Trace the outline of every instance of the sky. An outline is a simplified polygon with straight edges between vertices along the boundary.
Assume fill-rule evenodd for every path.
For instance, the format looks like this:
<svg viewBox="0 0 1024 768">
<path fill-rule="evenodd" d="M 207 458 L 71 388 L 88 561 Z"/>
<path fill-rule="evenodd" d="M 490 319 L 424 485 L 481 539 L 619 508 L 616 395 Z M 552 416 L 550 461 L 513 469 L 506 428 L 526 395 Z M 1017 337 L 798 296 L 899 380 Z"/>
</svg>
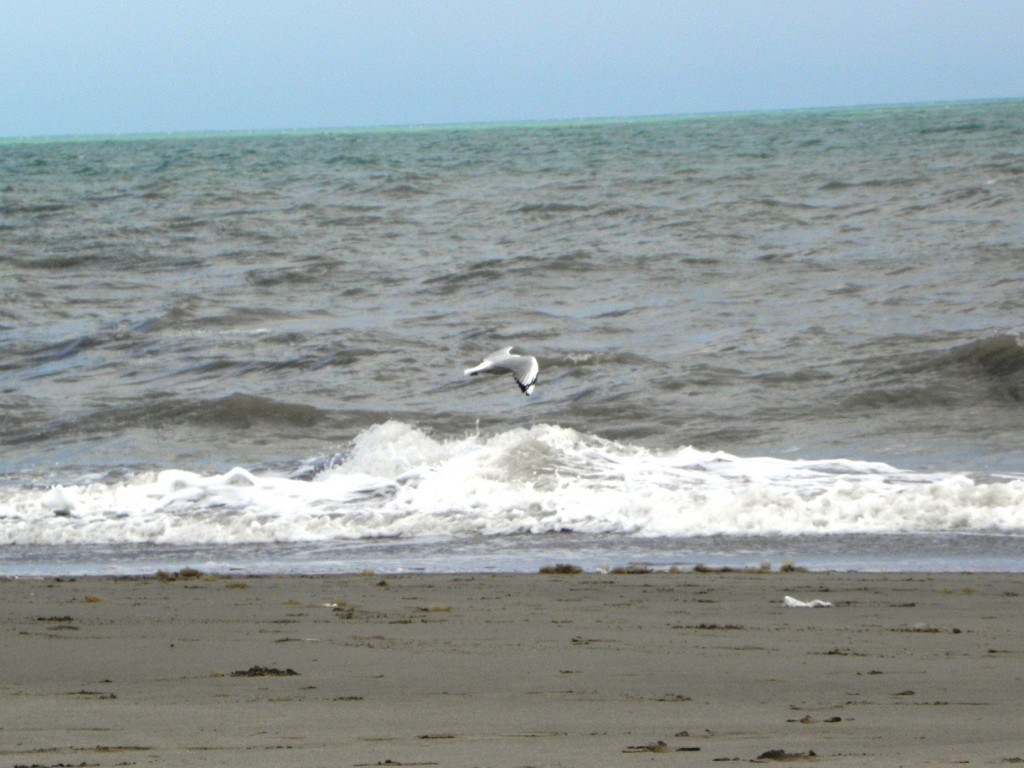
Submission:
<svg viewBox="0 0 1024 768">
<path fill-rule="evenodd" d="M 0 0 L 0 137 L 331 128 L 622 117 L 1024 97 L 1024 0 Z"/>
</svg>

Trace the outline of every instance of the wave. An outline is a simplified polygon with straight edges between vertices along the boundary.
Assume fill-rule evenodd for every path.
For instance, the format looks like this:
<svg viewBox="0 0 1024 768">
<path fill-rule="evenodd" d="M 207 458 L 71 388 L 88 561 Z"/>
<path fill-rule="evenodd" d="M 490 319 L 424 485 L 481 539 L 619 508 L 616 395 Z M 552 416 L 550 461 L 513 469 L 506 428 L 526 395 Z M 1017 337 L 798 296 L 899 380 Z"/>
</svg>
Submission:
<svg viewBox="0 0 1024 768">
<path fill-rule="evenodd" d="M 237 427 L 248 427 L 255 423 L 265 423 L 304 427 L 311 426 L 319 421 L 325 415 L 317 408 L 304 404 L 276 401 L 266 397 L 236 393 L 218 399 L 202 401 L 188 409 L 188 417 L 193 420 Z"/>
<path fill-rule="evenodd" d="M 1001 410 L 1008 406 L 1016 412 L 1024 398 L 1024 343 L 1019 335 L 1011 334 L 998 334 L 955 346 L 924 352 L 917 352 L 891 360 L 880 359 L 871 362 L 877 369 L 859 383 L 859 389 L 842 400 L 844 407 L 877 409 L 884 408 L 938 408 L 944 410 L 943 419 L 953 409 L 988 404 Z"/>
<path fill-rule="evenodd" d="M 395 538 L 468 537 L 558 533 L 609 534 L 643 537 L 933 532 L 1018 532 L 1024 530 L 1024 480 L 1014 477 L 975 479 L 964 475 L 913 473 L 880 463 L 846 460 L 812 461 L 740 456 L 685 447 L 660 452 L 554 425 L 442 439 L 401 421 L 386 421 L 362 430 L 344 453 L 329 460 L 313 460 L 293 475 L 264 474 L 238 468 L 222 474 L 203 475 L 179 469 L 142 474 L 126 480 L 40 488 L 0 489 L 0 545 L 30 545 L 145 543 L 172 545 L 230 544 Z"/>
<path fill-rule="evenodd" d="M 1000 379 L 1013 378 L 1024 372 L 1024 343 L 1018 335 L 1003 334 L 989 337 L 953 348 L 949 353 L 938 358 L 936 362 L 940 368 L 948 365 L 972 367 L 983 372 L 987 375 Z"/>
<path fill-rule="evenodd" d="M 139 427 L 154 429 L 185 423 L 240 429 L 263 425 L 302 429 L 310 428 L 326 418 L 327 414 L 314 406 L 271 399 L 263 396 L 234 393 L 219 398 L 192 400 L 152 395 L 119 405 L 100 408 L 69 419 L 44 420 L 41 414 L 30 410 L 23 416 L 8 417 L 4 420 L 5 434 L 0 444 L 12 445 L 30 443 L 41 443 L 71 436 L 89 436 L 116 435 L 126 429 Z"/>
<path fill-rule="evenodd" d="M 593 205 L 559 202 L 540 202 L 536 203 L 525 203 L 517 206 L 511 209 L 512 213 L 517 214 L 536 215 L 542 217 L 548 217 L 566 214 L 587 212 L 593 209 Z"/>
<path fill-rule="evenodd" d="M 25 356 L 33 366 L 65 360 L 97 346 L 101 343 L 98 339 L 87 335 L 83 335 L 43 345 L 23 351 Z"/>
<path fill-rule="evenodd" d="M 919 177 L 894 177 L 890 178 L 873 178 L 857 180 L 834 179 L 826 182 L 818 188 L 823 191 L 833 191 L 862 188 L 892 188 L 913 187 L 927 182 L 927 178 Z"/>
<path fill-rule="evenodd" d="M 966 122 L 948 125 L 930 126 L 926 126 L 919 129 L 920 135 L 925 135 L 958 132 L 966 132 L 971 133 L 985 130 L 988 126 L 980 121 L 970 121 Z"/>
<path fill-rule="evenodd" d="M 966 384 L 966 390 L 972 397 L 1010 403 L 1016 407 L 1024 400 L 1024 343 L 1018 335 L 1003 334 L 987 337 L 955 347 L 948 351 L 931 357 L 924 361 L 921 367 L 924 372 L 937 374 L 946 380 Z"/>
</svg>

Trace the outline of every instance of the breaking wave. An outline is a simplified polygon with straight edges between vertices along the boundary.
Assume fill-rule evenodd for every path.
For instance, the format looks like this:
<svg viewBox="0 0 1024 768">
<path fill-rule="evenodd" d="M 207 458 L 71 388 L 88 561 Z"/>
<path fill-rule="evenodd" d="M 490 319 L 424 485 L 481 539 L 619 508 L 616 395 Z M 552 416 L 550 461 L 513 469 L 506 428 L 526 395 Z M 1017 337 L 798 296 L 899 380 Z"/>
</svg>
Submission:
<svg viewBox="0 0 1024 768">
<path fill-rule="evenodd" d="M 316 459 L 291 475 L 260 474 L 241 468 L 209 476 L 173 468 L 114 482 L 97 481 L 49 488 L 0 490 L 0 544 L 37 545 L 136 543 L 187 545 L 563 533 L 610 534 L 644 537 L 939 532 L 1024 532 L 1024 480 L 1014 477 L 978 479 L 956 474 L 925 474 L 901 470 L 886 464 L 848 460 L 810 461 L 738 456 L 686 447 L 660 452 L 551 425 L 442 439 L 401 421 L 387 421 L 362 430 L 345 453 L 333 460 Z"/>
</svg>

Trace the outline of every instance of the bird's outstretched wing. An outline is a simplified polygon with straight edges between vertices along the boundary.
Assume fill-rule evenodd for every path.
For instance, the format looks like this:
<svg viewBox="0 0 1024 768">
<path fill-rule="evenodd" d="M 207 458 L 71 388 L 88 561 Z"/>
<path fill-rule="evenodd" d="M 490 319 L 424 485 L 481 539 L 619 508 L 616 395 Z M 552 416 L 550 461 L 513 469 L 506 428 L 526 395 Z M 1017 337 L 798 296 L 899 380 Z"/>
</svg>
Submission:
<svg viewBox="0 0 1024 768">
<path fill-rule="evenodd" d="M 487 355 L 478 365 L 464 370 L 464 375 L 476 375 L 483 372 L 495 374 L 506 372 L 511 372 L 521 390 L 527 395 L 531 395 L 534 389 L 539 370 L 539 366 L 535 357 L 515 355 L 511 353 L 512 347 L 507 347 L 495 351 Z"/>
<path fill-rule="evenodd" d="M 527 395 L 532 395 L 539 372 L 539 366 L 535 357 L 531 356 L 511 356 L 508 363 L 508 366 L 512 372 L 515 379 L 521 390 Z"/>
</svg>

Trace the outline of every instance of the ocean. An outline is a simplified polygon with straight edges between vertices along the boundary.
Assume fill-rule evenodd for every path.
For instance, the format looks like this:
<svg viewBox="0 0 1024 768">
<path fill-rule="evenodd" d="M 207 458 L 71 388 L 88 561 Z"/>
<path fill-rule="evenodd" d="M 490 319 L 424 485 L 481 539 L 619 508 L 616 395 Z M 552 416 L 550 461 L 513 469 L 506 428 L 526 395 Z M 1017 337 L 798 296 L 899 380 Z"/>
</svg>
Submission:
<svg viewBox="0 0 1024 768">
<path fill-rule="evenodd" d="M 530 124 L 0 141 L 0 576 L 137 574 L 178 567 L 257 573 L 528 571 L 563 561 L 590 568 L 782 565 L 855 570 L 1024 570 L 1024 100 Z M 537 390 L 526 398 L 510 377 L 463 377 L 486 353 L 509 345 L 540 360 Z"/>
</svg>

